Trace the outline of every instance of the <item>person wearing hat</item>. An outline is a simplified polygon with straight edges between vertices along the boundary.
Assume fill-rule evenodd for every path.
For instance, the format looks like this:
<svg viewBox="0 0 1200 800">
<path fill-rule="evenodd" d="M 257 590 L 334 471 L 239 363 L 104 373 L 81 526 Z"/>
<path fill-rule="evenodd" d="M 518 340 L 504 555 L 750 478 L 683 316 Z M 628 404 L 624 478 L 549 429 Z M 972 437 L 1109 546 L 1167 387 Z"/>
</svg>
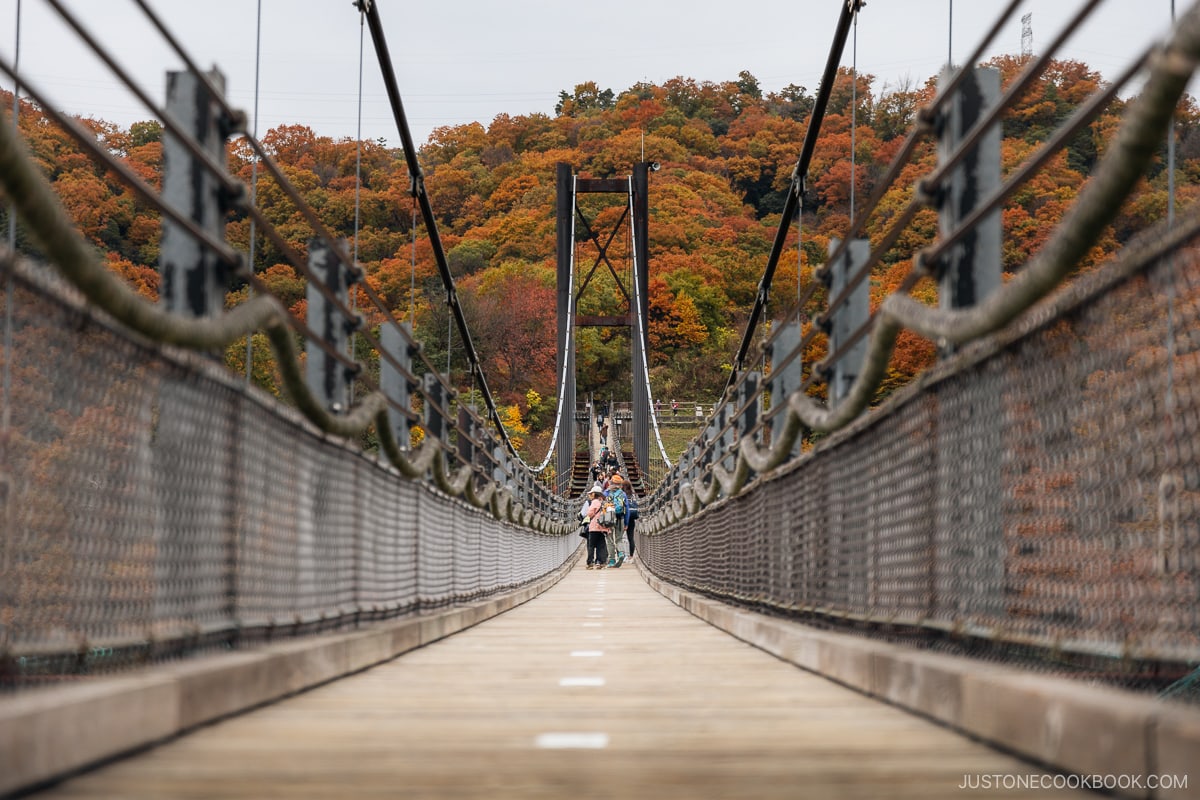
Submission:
<svg viewBox="0 0 1200 800">
<path fill-rule="evenodd" d="M 626 557 L 627 545 L 624 530 L 624 520 L 628 505 L 627 484 L 619 472 L 614 472 L 610 480 L 608 499 L 614 506 L 615 521 L 608 539 L 608 546 L 611 554 L 608 566 L 618 568 L 623 564 Z"/>
<path fill-rule="evenodd" d="M 600 516 L 604 500 L 604 490 L 600 484 L 596 483 L 588 492 L 589 501 L 586 512 L 588 523 L 588 533 L 587 544 L 588 550 L 587 569 L 604 569 L 608 560 L 608 552 L 606 544 L 608 529 L 600 524 Z"/>
</svg>

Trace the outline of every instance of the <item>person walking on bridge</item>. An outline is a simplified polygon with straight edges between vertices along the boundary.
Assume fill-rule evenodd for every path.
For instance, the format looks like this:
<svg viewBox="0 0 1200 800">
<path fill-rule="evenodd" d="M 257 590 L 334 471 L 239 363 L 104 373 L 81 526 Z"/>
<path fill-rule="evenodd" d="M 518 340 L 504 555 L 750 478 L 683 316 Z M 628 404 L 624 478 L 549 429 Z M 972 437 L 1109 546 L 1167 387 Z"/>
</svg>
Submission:
<svg viewBox="0 0 1200 800">
<path fill-rule="evenodd" d="M 627 494 L 626 511 L 624 518 L 624 530 L 628 546 L 628 558 L 632 561 L 635 551 L 634 532 L 638 515 L 638 500 L 636 492 L 631 484 L 626 483 Z"/>
<path fill-rule="evenodd" d="M 588 535 L 587 542 L 588 552 L 587 569 L 605 569 L 608 559 L 608 549 L 606 545 L 606 537 L 610 530 L 600 524 L 600 517 L 603 505 L 604 495 L 602 486 L 598 482 L 588 492 L 589 502 L 585 513 L 588 520 Z"/>
<path fill-rule="evenodd" d="M 615 518 L 610 539 L 612 552 L 608 566 L 618 568 L 624 563 L 628 549 L 624 532 L 624 523 L 628 502 L 628 498 L 625 489 L 628 485 L 620 474 L 615 471 L 611 478 L 608 499 L 612 504 Z"/>
</svg>

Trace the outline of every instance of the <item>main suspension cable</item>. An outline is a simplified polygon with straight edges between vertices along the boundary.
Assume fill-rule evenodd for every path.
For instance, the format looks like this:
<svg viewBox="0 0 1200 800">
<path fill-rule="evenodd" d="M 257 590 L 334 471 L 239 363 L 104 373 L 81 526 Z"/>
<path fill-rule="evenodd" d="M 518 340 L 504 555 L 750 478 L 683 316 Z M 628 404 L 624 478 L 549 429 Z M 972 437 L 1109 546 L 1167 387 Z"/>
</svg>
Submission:
<svg viewBox="0 0 1200 800">
<path fill-rule="evenodd" d="M 577 215 L 572 213 L 571 238 L 572 243 L 568 284 L 568 303 L 566 323 L 563 330 L 562 353 L 562 367 L 559 379 L 557 403 L 558 413 L 545 458 L 539 465 L 530 468 L 533 473 L 541 473 L 547 468 L 558 447 L 574 446 L 573 443 L 560 442 L 561 424 L 567 414 L 575 414 L 575 409 L 566 405 L 566 390 L 569 372 L 574 364 L 574 332 L 576 305 L 574 292 L 575 280 L 575 223 Z M 572 176 L 572 208 L 576 201 L 578 176 Z"/>
<path fill-rule="evenodd" d="M 636 231 L 633 222 L 635 215 L 633 189 L 631 179 L 629 191 L 632 279 L 633 293 L 632 304 L 634 311 L 633 315 L 636 322 L 634 337 L 637 346 L 640 350 L 642 369 L 643 374 L 634 378 L 644 382 L 646 392 L 648 413 L 659 450 L 668 471 L 672 468 L 672 463 L 663 444 L 656 416 L 653 412 L 654 400 L 648 372 L 648 360 L 645 345 L 645 321 L 642 315 L 642 303 L 640 295 L 640 285 L 639 274 L 642 267 L 637 258 L 637 246 Z"/>
</svg>

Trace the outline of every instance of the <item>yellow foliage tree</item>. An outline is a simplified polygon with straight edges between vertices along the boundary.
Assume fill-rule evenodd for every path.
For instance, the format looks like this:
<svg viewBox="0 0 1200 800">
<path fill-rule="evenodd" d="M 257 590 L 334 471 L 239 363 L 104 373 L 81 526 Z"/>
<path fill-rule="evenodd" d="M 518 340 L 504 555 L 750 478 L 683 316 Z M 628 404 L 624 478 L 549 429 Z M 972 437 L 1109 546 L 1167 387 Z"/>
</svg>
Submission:
<svg viewBox="0 0 1200 800">
<path fill-rule="evenodd" d="M 517 405 L 499 407 L 501 422 L 515 450 L 520 451 L 524 445 L 524 436 L 528 435 L 529 429 L 522 419 L 520 409 Z"/>
</svg>

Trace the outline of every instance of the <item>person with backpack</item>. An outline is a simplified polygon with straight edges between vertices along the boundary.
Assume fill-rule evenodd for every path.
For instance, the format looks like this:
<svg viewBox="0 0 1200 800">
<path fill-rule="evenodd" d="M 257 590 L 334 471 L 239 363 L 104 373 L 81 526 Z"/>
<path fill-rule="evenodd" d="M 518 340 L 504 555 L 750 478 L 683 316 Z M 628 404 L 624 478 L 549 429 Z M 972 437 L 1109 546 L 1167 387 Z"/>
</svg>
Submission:
<svg viewBox="0 0 1200 800">
<path fill-rule="evenodd" d="M 587 569 L 602 569 L 607 566 L 608 554 L 606 543 L 609 530 L 601 524 L 604 495 L 602 486 L 597 482 L 588 492 L 589 501 L 585 512 L 588 522 L 588 533 L 587 544 L 588 550 Z"/>
<path fill-rule="evenodd" d="M 624 522 L 624 530 L 628 543 L 628 558 L 632 560 L 635 548 L 634 535 L 634 531 L 638 514 L 638 500 L 636 492 L 630 485 L 627 495 L 626 511 Z"/>
<path fill-rule="evenodd" d="M 624 522 L 627 510 L 628 496 L 624 490 L 627 485 L 620 473 L 614 473 L 611 478 L 608 500 L 612 504 L 614 521 L 610 538 L 613 550 L 608 566 L 618 568 L 625 562 L 627 546 L 624 531 Z"/>
</svg>

